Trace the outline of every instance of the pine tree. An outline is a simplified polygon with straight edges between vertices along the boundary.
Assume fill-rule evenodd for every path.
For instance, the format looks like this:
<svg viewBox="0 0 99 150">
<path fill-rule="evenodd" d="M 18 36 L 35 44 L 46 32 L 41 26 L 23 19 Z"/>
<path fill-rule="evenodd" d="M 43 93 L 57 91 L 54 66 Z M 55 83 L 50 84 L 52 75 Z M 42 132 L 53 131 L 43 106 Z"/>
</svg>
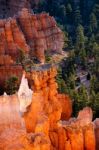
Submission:
<svg viewBox="0 0 99 150">
<path fill-rule="evenodd" d="M 68 3 L 66 7 L 66 12 L 69 14 L 71 14 L 73 10 L 72 11 L 72 7 L 70 3 Z"/>
<path fill-rule="evenodd" d="M 91 13 L 90 18 L 90 28 L 92 32 L 96 31 L 97 27 L 97 19 L 94 13 Z"/>
<path fill-rule="evenodd" d="M 85 42 L 84 29 L 82 25 L 78 25 L 77 29 L 76 30 L 76 49 L 79 50 L 86 48 L 85 47 Z"/>
<path fill-rule="evenodd" d="M 82 23 L 82 17 L 81 16 L 79 6 L 75 11 L 74 16 L 75 20 L 75 24 L 76 26 Z"/>
<path fill-rule="evenodd" d="M 18 83 L 19 85 L 18 80 L 18 78 L 16 76 L 12 76 L 6 80 L 5 85 L 5 90 L 7 93 L 8 94 L 14 94 L 18 89 Z"/>
<path fill-rule="evenodd" d="M 68 34 L 65 30 L 64 32 L 64 49 L 68 47 L 68 41 L 69 43 Z"/>
<path fill-rule="evenodd" d="M 94 7 L 93 11 L 97 17 L 99 22 L 99 1 L 97 0 L 98 2 L 97 1 Z"/>
<path fill-rule="evenodd" d="M 61 17 L 64 24 L 66 21 L 66 10 L 65 5 L 61 5 L 59 10 L 59 14 Z"/>
<path fill-rule="evenodd" d="M 73 16 L 72 18 L 73 14 L 72 16 L 73 11 L 72 7 L 70 3 L 69 2 L 66 6 L 66 13 L 68 14 L 66 14 L 69 25 L 70 24 L 73 22 Z"/>
</svg>

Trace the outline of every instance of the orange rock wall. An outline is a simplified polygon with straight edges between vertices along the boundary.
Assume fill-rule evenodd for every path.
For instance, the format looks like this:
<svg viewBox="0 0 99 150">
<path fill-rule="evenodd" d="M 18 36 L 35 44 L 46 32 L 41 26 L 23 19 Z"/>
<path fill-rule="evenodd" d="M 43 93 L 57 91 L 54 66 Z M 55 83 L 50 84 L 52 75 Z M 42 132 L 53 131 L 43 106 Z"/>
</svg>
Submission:
<svg viewBox="0 0 99 150">
<path fill-rule="evenodd" d="M 25 54 L 29 55 L 30 57 L 34 56 L 42 63 L 46 62 L 45 61 L 45 51 L 49 50 L 53 50 L 57 52 L 61 53 L 63 46 L 64 42 L 63 38 L 63 34 L 62 32 L 57 26 L 56 22 L 54 18 L 45 13 L 40 14 L 36 15 L 31 13 L 29 10 L 24 8 L 15 17 L 6 19 L 1 19 L 0 22 L 0 71 L 1 69 L 0 73 L 1 79 L 0 77 L 0 82 L 4 81 L 4 77 L 6 79 L 8 69 L 4 71 L 6 65 L 7 67 L 8 65 L 9 69 L 9 73 L 11 72 L 10 69 L 11 70 L 15 71 L 13 72 L 15 75 L 19 68 L 19 73 L 20 71 L 19 67 L 15 67 L 16 69 L 16 71 L 13 70 L 15 70 L 11 65 L 16 65 L 17 60 L 18 62 L 19 53 L 19 49 L 20 49 L 24 50 Z M 3 68 L 3 72 L 2 70 Z"/>
<path fill-rule="evenodd" d="M 20 117 L 18 116 L 20 115 L 18 106 L 19 102 L 18 96 L 14 95 L 10 97 L 10 95 L 7 102 L 7 98 L 6 94 L 5 97 L 1 97 L 1 101 L 0 106 L 1 106 L 0 113 L 1 117 L 0 124 L 1 124 L 0 129 L 0 148 L 6 150 L 41 150 L 95 150 L 95 134 L 94 126 L 92 122 L 92 110 L 89 108 L 85 108 L 79 113 L 77 118 L 71 118 L 72 108 L 72 104 L 70 99 L 68 96 L 59 94 L 57 91 L 57 85 L 55 79 L 57 72 L 55 67 L 52 67 L 48 70 L 37 71 L 33 71 L 30 73 L 26 73 L 26 76 L 28 80 L 29 84 L 33 91 L 33 93 L 32 102 L 30 106 L 28 106 L 27 111 Z M 25 121 L 24 126 L 24 129 L 22 124 L 21 128 L 17 127 L 18 122 L 20 124 L 22 117 Z M 16 108 L 17 110 L 17 115 L 20 119 L 17 122 L 17 118 L 14 119 L 14 114 L 16 117 Z M 13 110 L 13 114 L 12 116 L 11 113 Z M 25 126 L 26 127 L 26 131 L 28 132 L 25 132 Z M 10 102 L 12 98 L 13 102 Z M 9 124 L 10 128 L 7 128 Z M 3 131 L 4 126 L 5 124 L 5 128 Z M 7 108 L 5 109 L 3 111 L 3 108 Z M 13 117 L 11 119 L 10 115 Z M 97 135 L 96 135 L 97 138 L 99 136 Z M 12 123 L 14 120 L 14 124 Z M 15 109 L 12 108 L 14 107 Z M 6 111 L 7 113 L 4 112 Z M 3 117 L 4 119 L 1 118 Z"/>
<path fill-rule="evenodd" d="M 63 47 L 63 34 L 62 32 L 57 26 L 54 18 L 45 13 L 44 13 L 37 15 L 32 14 L 29 10 L 24 8 L 22 11 L 20 11 L 16 17 L 12 18 L 4 19 L 5 20 L 0 20 L 0 55 L 9 55 L 14 59 L 16 60 L 18 56 L 18 49 L 23 49 L 24 51 L 32 56 L 36 56 L 41 62 L 44 62 L 45 58 L 44 54 L 45 50 L 54 50 L 60 53 Z"/>
<path fill-rule="evenodd" d="M 64 102 L 69 110 L 66 114 L 66 111 L 64 112 L 64 110 L 62 107 L 62 96 L 58 94 L 57 88 L 58 88 L 57 84 L 55 80 L 56 75 L 57 73 L 56 68 L 50 68 L 49 70 L 41 71 L 34 71 L 31 73 L 27 74 L 27 76 L 29 83 L 30 84 L 33 91 L 33 98 L 30 110 L 32 110 L 25 114 L 25 116 L 27 128 L 28 131 L 31 132 L 35 131 L 36 125 L 36 124 L 38 121 L 38 119 L 47 120 L 45 119 L 44 118 L 48 117 L 48 119 L 46 119 L 51 123 L 49 124 L 51 129 L 54 129 L 56 125 L 56 122 L 61 119 L 61 115 L 62 111 L 66 115 L 65 118 L 66 119 L 70 118 L 72 111 L 72 105 L 70 100 L 71 99 L 64 96 L 63 97 Z M 32 119 L 34 119 L 34 125 L 33 123 L 29 123 L 30 119 L 32 122 Z M 30 128 L 27 127 L 30 125 Z M 31 117 L 33 118 L 29 118 L 30 117 Z M 35 116 L 35 120 L 34 118 Z M 32 126 L 34 127 L 31 127 Z"/>
<path fill-rule="evenodd" d="M 34 71 L 31 73 L 27 74 L 27 77 L 34 93 L 33 94 L 32 104 L 31 105 L 28 109 L 27 113 L 24 114 L 24 117 L 26 125 L 27 132 L 32 132 L 36 134 L 38 133 L 42 133 L 45 135 L 46 139 L 50 141 L 50 150 L 95 150 L 95 138 L 94 127 L 92 123 L 92 113 L 91 109 L 87 108 L 86 108 L 80 112 L 77 119 L 76 118 L 72 118 L 70 119 L 72 111 L 72 104 L 69 97 L 64 95 L 58 94 L 57 89 L 58 88 L 55 79 L 57 73 L 56 68 L 50 68 L 49 70 L 42 71 L 38 71 L 38 72 Z"/>
<path fill-rule="evenodd" d="M 13 66 L 1 66 L 0 69 L 0 86 L 3 87 L 4 87 L 5 81 L 11 77 L 12 76 L 16 76 L 20 79 L 18 80 L 21 80 L 23 68 L 22 70 L 22 67 L 20 66 L 13 65 L 15 66 L 11 65 Z"/>
<path fill-rule="evenodd" d="M 94 122 L 95 129 L 96 141 L 96 150 L 99 150 L 99 118 L 96 118 L 96 120 Z"/>
</svg>

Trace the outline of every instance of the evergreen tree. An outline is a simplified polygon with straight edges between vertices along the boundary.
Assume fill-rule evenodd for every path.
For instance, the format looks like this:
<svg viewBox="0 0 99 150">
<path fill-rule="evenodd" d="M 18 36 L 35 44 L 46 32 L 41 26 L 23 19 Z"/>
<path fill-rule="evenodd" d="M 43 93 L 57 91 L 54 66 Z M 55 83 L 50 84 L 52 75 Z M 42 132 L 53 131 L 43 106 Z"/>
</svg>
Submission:
<svg viewBox="0 0 99 150">
<path fill-rule="evenodd" d="M 74 47 L 71 35 L 69 38 L 68 45 L 70 49 L 73 49 Z"/>
<path fill-rule="evenodd" d="M 13 77 L 8 78 L 5 83 L 5 90 L 7 93 L 8 94 L 14 94 L 18 89 L 18 83 L 19 85 L 18 80 L 19 79 L 15 76 L 11 76 Z"/>
<path fill-rule="evenodd" d="M 97 27 L 97 19 L 94 13 L 91 13 L 90 18 L 90 28 L 92 32 L 96 31 Z"/>
<path fill-rule="evenodd" d="M 67 12 L 66 16 L 67 14 L 68 23 L 72 23 L 73 22 L 72 11 L 73 13 L 72 7 L 70 3 L 69 2 L 66 6 L 66 14 Z"/>
<path fill-rule="evenodd" d="M 74 16 L 75 20 L 75 24 L 76 26 L 82 23 L 82 17 L 81 16 L 79 6 L 75 11 Z"/>
<path fill-rule="evenodd" d="M 64 5 L 61 5 L 59 11 L 59 17 L 60 15 L 64 24 L 66 21 L 66 9 Z"/>
<path fill-rule="evenodd" d="M 99 55 L 99 46 L 95 41 L 93 44 L 93 53 L 94 57 L 98 57 Z"/>
<path fill-rule="evenodd" d="M 97 17 L 99 22 L 99 1 L 97 2 L 96 3 L 94 7 L 93 11 Z"/>
<path fill-rule="evenodd" d="M 70 3 L 68 3 L 66 7 L 66 10 L 67 14 L 71 14 L 73 10 L 72 11 L 72 7 Z"/>
<path fill-rule="evenodd" d="M 95 75 L 93 76 L 92 76 L 90 84 L 90 92 L 91 94 L 94 90 L 95 92 L 95 88 L 97 80 Z"/>
<path fill-rule="evenodd" d="M 60 93 L 66 93 L 66 85 L 64 79 L 63 81 L 62 72 L 62 68 L 60 66 L 58 70 L 58 76 L 57 74 L 56 80 L 58 84 L 58 89 Z"/>
<path fill-rule="evenodd" d="M 51 13 L 55 16 L 58 16 L 60 12 L 60 2 L 56 0 L 53 0 L 52 3 L 51 10 L 50 8 Z M 65 11 L 64 9 L 63 11 Z"/>
<path fill-rule="evenodd" d="M 86 48 L 85 47 L 85 42 L 84 29 L 82 25 L 78 25 L 77 29 L 76 30 L 76 49 L 79 50 Z"/>
<path fill-rule="evenodd" d="M 68 47 L 69 39 L 68 38 L 68 34 L 65 30 L 64 33 L 64 49 Z"/>
</svg>

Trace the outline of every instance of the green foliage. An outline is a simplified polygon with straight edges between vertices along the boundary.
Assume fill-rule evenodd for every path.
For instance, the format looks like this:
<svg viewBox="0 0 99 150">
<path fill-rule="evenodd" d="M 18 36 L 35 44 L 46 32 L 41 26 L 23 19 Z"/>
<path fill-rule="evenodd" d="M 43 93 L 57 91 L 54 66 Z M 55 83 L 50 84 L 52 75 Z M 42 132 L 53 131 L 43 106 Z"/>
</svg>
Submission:
<svg viewBox="0 0 99 150">
<path fill-rule="evenodd" d="M 28 67 L 30 70 L 33 65 L 34 67 L 34 61 L 33 57 L 30 57 L 33 55 L 29 54 L 31 55 L 27 55 L 24 51 L 25 50 L 19 49 L 19 54 L 18 61 L 22 66 L 25 71 L 27 71 Z M 30 52 L 31 54 L 31 51 Z"/>
<path fill-rule="evenodd" d="M 90 18 L 90 28 L 91 32 L 96 31 L 98 25 L 97 20 L 97 19 L 94 13 L 91 13 Z"/>
<path fill-rule="evenodd" d="M 5 92 L 6 90 L 7 94 L 11 94 L 10 95 L 15 93 L 18 89 L 19 81 L 18 83 L 18 78 L 15 76 L 11 76 L 13 77 L 8 78 L 5 83 Z"/>
<path fill-rule="evenodd" d="M 74 91 L 72 96 L 73 102 L 74 113 L 73 111 L 74 115 L 77 115 L 79 111 L 83 108 L 87 106 L 89 106 L 89 101 L 88 96 L 87 89 L 82 85 L 79 89 L 78 93 L 77 91 Z"/>
<path fill-rule="evenodd" d="M 25 64 L 24 64 L 26 57 L 24 50 L 20 49 L 18 49 L 19 53 L 18 60 L 19 64 L 20 62 L 22 66 L 25 70 Z"/>
<path fill-rule="evenodd" d="M 67 48 L 69 43 L 68 34 L 65 30 L 64 32 L 64 49 Z"/>
<path fill-rule="evenodd" d="M 66 12 L 69 14 L 71 14 L 73 10 L 72 11 L 72 7 L 70 3 L 68 3 L 66 7 Z"/>
<path fill-rule="evenodd" d="M 81 15 L 80 10 L 81 9 L 77 8 L 74 13 L 75 13 L 75 25 L 78 25 L 82 23 L 82 19 Z"/>
<path fill-rule="evenodd" d="M 85 42 L 84 29 L 82 25 L 78 25 L 77 29 L 76 30 L 76 49 L 78 50 L 86 48 L 85 47 L 84 43 L 85 45 Z"/>
<path fill-rule="evenodd" d="M 95 4 L 94 7 L 93 11 L 99 20 L 99 2 Z"/>
<path fill-rule="evenodd" d="M 51 56 L 47 55 L 45 55 L 45 62 L 47 63 L 51 61 Z"/>
<path fill-rule="evenodd" d="M 62 77 L 62 71 L 61 66 L 58 70 L 58 76 L 57 74 L 56 80 L 58 84 L 58 89 L 60 93 L 66 93 L 66 86 L 65 82 Z"/>
</svg>

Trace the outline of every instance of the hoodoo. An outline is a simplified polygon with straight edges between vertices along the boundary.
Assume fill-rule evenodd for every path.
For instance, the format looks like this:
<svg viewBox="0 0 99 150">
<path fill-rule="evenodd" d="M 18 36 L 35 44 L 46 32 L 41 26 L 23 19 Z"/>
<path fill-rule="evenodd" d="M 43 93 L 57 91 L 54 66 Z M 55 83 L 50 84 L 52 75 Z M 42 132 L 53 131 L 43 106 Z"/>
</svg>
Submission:
<svg viewBox="0 0 99 150">
<path fill-rule="evenodd" d="M 72 107 L 73 103 L 70 97 L 66 94 L 60 94 L 58 89 L 58 85 L 56 81 L 57 71 L 57 67 L 59 63 L 52 59 L 52 54 L 57 54 L 60 60 L 64 57 L 62 51 L 64 43 L 64 37 L 63 33 L 57 24 L 54 18 L 47 13 L 35 14 L 31 11 L 30 6 L 31 8 L 30 2 L 36 6 L 40 0 L 35 1 L 27 0 L 0 0 L 0 63 L 0 87 L 5 86 L 5 82 L 12 76 L 17 76 L 20 82 L 19 90 L 14 94 L 10 95 L 5 94 L 2 96 L 0 96 L 0 150 L 99 150 L 99 120 L 97 119 L 92 123 L 93 115 L 91 108 L 86 107 L 77 114 L 79 115 L 75 118 L 72 117 Z M 46 60 L 46 54 L 47 52 L 51 54 L 52 61 L 48 63 Z M 11 83 L 9 87 L 13 87 Z M 28 60 L 29 64 L 26 64 Z M 32 62 L 36 61 L 37 63 Z"/>
<path fill-rule="evenodd" d="M 21 117 L 19 112 L 17 112 L 17 116 L 19 116 L 19 120 L 18 117 L 16 119 L 16 112 L 14 108 L 13 114 L 13 118 L 15 115 L 15 121 L 10 119 L 9 121 L 7 118 L 5 124 L 5 130 L 3 125 L 4 119 L 0 122 L 1 123 L 0 130 L 2 134 L 0 136 L 0 141 L 5 141 L 4 142 L 0 144 L 0 148 L 4 148 L 8 150 L 9 146 L 15 149 L 17 147 L 21 150 L 37 150 L 38 148 L 42 150 L 86 150 L 95 150 L 95 133 L 94 126 L 92 122 L 92 112 L 90 108 L 86 108 L 82 110 L 79 114 L 77 118 L 71 118 L 72 108 L 72 104 L 70 98 L 67 96 L 58 94 L 57 87 L 58 89 L 58 87 L 55 80 L 56 74 L 57 74 L 56 67 L 51 67 L 48 69 L 46 69 L 38 71 L 34 71 L 26 73 L 26 77 L 28 79 L 28 83 L 33 91 L 32 100 L 29 104 L 27 99 L 30 98 L 32 93 L 28 92 L 28 98 L 26 93 L 26 96 L 21 97 L 19 101 L 18 97 L 15 95 L 13 95 L 13 99 L 9 97 L 12 101 L 13 107 L 12 107 L 11 103 L 5 103 L 4 98 L 7 102 L 7 96 L 2 96 L 0 102 L 1 106 L 3 106 L 1 113 L 1 114 L 4 118 L 3 109 L 5 107 L 18 108 L 19 111 L 20 106 L 21 104 L 21 109 L 23 105 L 26 110 L 27 111 L 23 111 L 23 115 Z M 23 125 L 20 129 L 17 124 L 20 124 L 22 120 L 24 120 Z M 25 88 L 21 88 L 22 93 L 26 92 Z M 14 134 L 15 138 L 13 142 L 10 140 L 13 138 L 12 134 Z M 25 86 L 24 85 L 22 81 L 21 83 L 21 87 Z M 67 110 L 63 106 L 63 102 L 65 106 L 66 105 Z M 12 120 L 14 124 L 10 126 L 11 124 Z M 3 135 L 6 135 L 7 133 L 7 138 Z M 21 103 L 18 102 L 22 99 Z M 11 142 L 8 142 L 8 138 L 9 140 Z M 22 80 L 25 79 L 25 78 L 22 78 Z M 27 89 L 27 91 L 30 91 L 30 90 Z M 6 111 L 9 110 L 8 108 Z M 8 114 L 11 115 L 11 113 Z M 7 124 L 8 124 L 9 122 L 9 126 Z M 26 132 L 25 130 L 26 127 Z M 16 147 L 13 146 L 15 145 Z"/>
<path fill-rule="evenodd" d="M 16 17 L 12 18 L 4 19 L 5 20 L 0 20 L 0 65 L 0 85 L 4 85 L 5 80 L 11 76 L 14 75 L 18 76 L 19 78 L 20 79 L 22 75 L 22 68 L 18 62 L 18 58 L 20 57 L 20 50 L 23 50 L 24 55 L 28 55 L 28 57 L 35 57 L 37 58 L 39 62 L 44 63 L 45 61 L 45 52 L 51 50 L 58 53 L 61 53 L 62 51 L 64 41 L 63 38 L 63 34 L 62 32 L 57 26 L 54 18 L 45 13 L 40 14 L 36 15 L 32 14 L 28 9 L 25 8 L 21 10 Z"/>
</svg>

